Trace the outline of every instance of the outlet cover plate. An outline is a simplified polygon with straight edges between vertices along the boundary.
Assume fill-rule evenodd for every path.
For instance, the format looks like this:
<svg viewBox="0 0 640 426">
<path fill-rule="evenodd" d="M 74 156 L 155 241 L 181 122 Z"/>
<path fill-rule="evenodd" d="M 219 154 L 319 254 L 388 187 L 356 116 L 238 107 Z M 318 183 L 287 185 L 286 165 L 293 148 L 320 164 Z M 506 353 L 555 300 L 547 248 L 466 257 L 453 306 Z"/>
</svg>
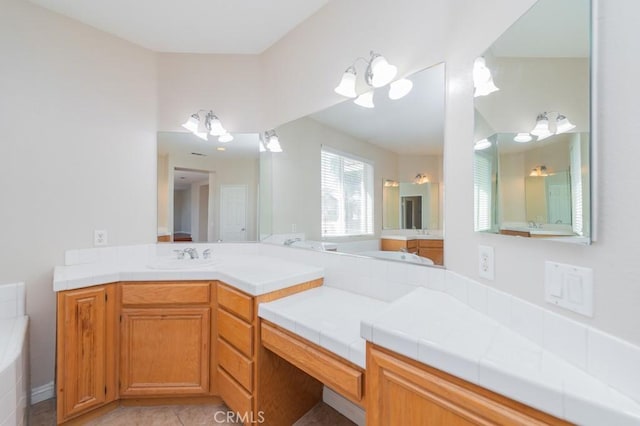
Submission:
<svg viewBox="0 0 640 426">
<path fill-rule="evenodd" d="M 490 280 L 494 280 L 495 276 L 494 269 L 494 251 L 493 247 L 489 246 L 482 246 L 482 245 L 478 247 L 479 275 L 482 279 L 483 278 Z"/>
<path fill-rule="evenodd" d="M 108 238 L 107 231 L 105 230 L 94 230 L 94 246 L 106 246 L 108 243 Z"/>
</svg>

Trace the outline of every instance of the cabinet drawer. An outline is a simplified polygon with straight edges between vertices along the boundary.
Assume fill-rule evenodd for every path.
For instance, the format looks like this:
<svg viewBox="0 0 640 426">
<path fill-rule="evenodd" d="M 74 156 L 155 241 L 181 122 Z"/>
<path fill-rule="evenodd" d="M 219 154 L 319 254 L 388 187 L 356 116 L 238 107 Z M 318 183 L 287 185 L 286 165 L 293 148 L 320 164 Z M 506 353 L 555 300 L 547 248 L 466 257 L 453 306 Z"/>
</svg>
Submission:
<svg viewBox="0 0 640 426">
<path fill-rule="evenodd" d="M 221 283 L 218 287 L 217 299 L 220 306 L 237 315 L 248 322 L 253 322 L 253 298 L 234 289 L 222 284 Z"/>
<path fill-rule="evenodd" d="M 422 248 L 443 248 L 443 240 L 419 240 L 419 247 Z"/>
<path fill-rule="evenodd" d="M 406 245 L 407 249 L 413 249 L 417 247 L 417 241 L 415 240 L 407 240 Z"/>
<path fill-rule="evenodd" d="M 363 404 L 363 394 L 364 376 L 363 371 L 348 365 L 346 359 L 344 362 L 315 347 L 310 343 L 297 336 L 292 335 L 283 331 L 268 323 L 263 322 L 261 328 L 261 339 L 263 346 L 333 389 L 357 404 Z"/>
<path fill-rule="evenodd" d="M 184 283 L 121 283 L 122 305 L 170 305 L 193 304 L 206 304 L 210 303 L 210 283 L 206 282 L 188 282 Z"/>
<path fill-rule="evenodd" d="M 253 326 L 222 310 L 218 310 L 217 316 L 218 328 L 218 335 L 246 356 L 251 358 L 253 355 Z"/>
<path fill-rule="evenodd" d="M 222 369 L 218 367 L 219 387 L 220 397 L 222 398 L 227 406 L 233 411 L 243 414 L 252 412 L 252 396 L 244 389 L 226 372 Z"/>
<path fill-rule="evenodd" d="M 253 384 L 253 362 L 248 359 L 238 351 L 222 339 L 218 339 L 217 344 L 219 365 L 247 390 L 252 392 Z"/>
</svg>

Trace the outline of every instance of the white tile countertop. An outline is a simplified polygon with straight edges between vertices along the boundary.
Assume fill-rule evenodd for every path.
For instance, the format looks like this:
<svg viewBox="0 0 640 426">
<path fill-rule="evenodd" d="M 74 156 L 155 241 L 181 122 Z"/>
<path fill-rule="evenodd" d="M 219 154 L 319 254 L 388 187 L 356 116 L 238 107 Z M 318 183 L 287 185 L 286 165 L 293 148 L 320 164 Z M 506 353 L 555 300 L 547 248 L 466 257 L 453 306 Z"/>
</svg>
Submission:
<svg viewBox="0 0 640 426">
<path fill-rule="evenodd" d="M 419 361 L 568 421 L 583 425 L 640 425 L 640 404 L 610 387 L 576 366 L 551 353 L 535 343 L 512 331 L 490 317 L 473 309 L 448 294 L 423 288 L 418 288 L 410 293 L 391 303 L 375 317 L 363 318 L 361 325 L 361 336 L 369 341 L 415 360 Z"/>
<path fill-rule="evenodd" d="M 174 269 L 159 269 L 156 265 L 158 259 L 141 256 L 137 259 L 102 261 L 56 267 L 54 271 L 53 288 L 55 292 L 120 281 L 154 281 L 177 280 L 220 280 L 240 290 L 252 295 L 260 295 L 324 277 L 324 268 L 286 260 L 274 257 L 251 254 L 215 254 L 211 262 L 204 264 L 196 264 L 190 268 L 178 267 Z"/>
<path fill-rule="evenodd" d="M 334 288 L 323 286 L 268 303 L 259 304 L 259 316 L 316 344 L 345 359 L 350 361 L 364 369 L 366 356 L 365 346 L 366 342 L 360 335 L 360 324 L 362 320 L 373 316 L 390 304 L 379 300 Z"/>
</svg>

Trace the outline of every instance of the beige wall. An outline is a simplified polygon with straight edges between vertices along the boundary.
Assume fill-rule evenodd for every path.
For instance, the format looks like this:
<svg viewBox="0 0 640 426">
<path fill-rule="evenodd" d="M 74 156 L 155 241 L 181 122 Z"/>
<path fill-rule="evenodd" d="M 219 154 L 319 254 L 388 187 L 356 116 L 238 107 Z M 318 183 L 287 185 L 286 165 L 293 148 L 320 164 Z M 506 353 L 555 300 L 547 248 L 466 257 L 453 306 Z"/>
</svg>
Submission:
<svg viewBox="0 0 640 426">
<path fill-rule="evenodd" d="M 260 57 L 256 55 L 213 55 L 161 53 L 157 55 L 158 71 L 158 131 L 184 131 L 181 125 L 188 117 L 199 109 L 212 110 L 219 118 L 228 131 L 234 133 L 256 133 L 264 129 L 262 122 L 262 113 L 264 108 L 274 107 L 263 95 L 263 82 Z"/>
<path fill-rule="evenodd" d="M 31 384 L 36 388 L 54 379 L 55 299 L 52 289 L 53 266 L 64 263 L 64 249 L 93 246 L 93 229 L 107 229 L 109 245 L 117 245 L 154 242 L 156 231 L 156 65 L 154 55 L 148 51 L 21 0 L 0 0 L 0 152 L 0 223 L 4 224 L 0 249 L 0 282 L 25 281 L 27 286 L 27 308 L 30 319 Z"/>
</svg>

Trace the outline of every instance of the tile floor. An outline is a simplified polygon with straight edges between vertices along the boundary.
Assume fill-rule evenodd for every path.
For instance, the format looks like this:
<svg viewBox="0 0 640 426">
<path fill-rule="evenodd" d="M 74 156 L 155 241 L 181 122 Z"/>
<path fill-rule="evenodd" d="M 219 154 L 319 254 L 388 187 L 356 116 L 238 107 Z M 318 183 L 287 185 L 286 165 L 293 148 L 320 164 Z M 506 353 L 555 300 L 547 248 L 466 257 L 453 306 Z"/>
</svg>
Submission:
<svg viewBox="0 0 640 426">
<path fill-rule="evenodd" d="M 225 418 L 227 407 L 223 405 L 173 405 L 169 406 L 120 407 L 102 416 L 87 423 L 87 426 L 177 426 L 217 425 L 235 425 L 240 423 L 227 422 Z M 351 426 L 356 425 L 329 406 L 324 403 L 320 403 L 297 421 L 293 426 Z M 30 408 L 30 426 L 55 426 L 55 400 L 51 399 L 37 404 Z M 268 425 L 268 420 L 263 424 Z"/>
</svg>

